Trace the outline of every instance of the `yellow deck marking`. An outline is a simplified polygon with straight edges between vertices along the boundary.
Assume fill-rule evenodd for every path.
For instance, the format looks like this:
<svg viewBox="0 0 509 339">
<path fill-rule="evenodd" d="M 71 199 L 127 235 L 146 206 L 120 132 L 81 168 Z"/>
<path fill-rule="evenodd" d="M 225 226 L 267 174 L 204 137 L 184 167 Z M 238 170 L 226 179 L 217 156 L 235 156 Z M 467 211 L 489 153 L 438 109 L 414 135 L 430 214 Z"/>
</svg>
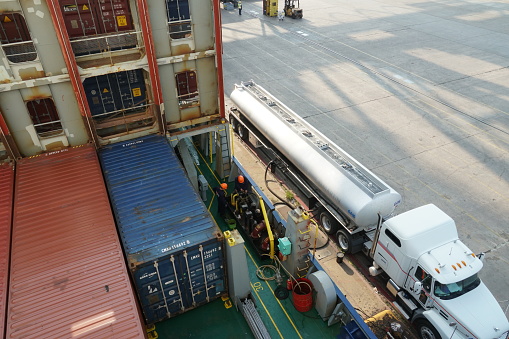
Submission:
<svg viewBox="0 0 509 339">
<path fill-rule="evenodd" d="M 303 338 L 295 325 L 290 317 L 281 303 L 278 299 L 274 297 L 286 316 L 296 332 L 301 339 Z M 258 297 L 263 305 L 269 317 L 270 318 L 279 334 L 281 335 L 271 316 L 269 312 L 266 308 L 257 292 L 256 292 L 251 283 L 251 287 Z M 219 182 L 219 180 L 208 164 L 203 157 L 203 155 L 197 149 L 197 152 L 206 165 L 210 172 L 214 175 L 215 179 Z M 256 263 L 248 249 L 245 246 L 245 249 L 252 261 L 254 265 L 258 268 L 257 264 Z M 274 292 L 270 285 L 266 280 L 265 282 L 273 294 Z M 198 169 L 200 172 L 200 174 L 202 174 L 197 165 L 195 164 Z M 210 204 L 209 209 L 209 211 L 211 206 Z"/>
<path fill-rule="evenodd" d="M 275 298 L 273 290 L 267 280 L 265 282 L 271 291 L 275 299 L 285 314 L 287 318 L 293 327 L 295 331 L 301 339 L 303 338 L 287 312 L 286 311 L 284 307 L 281 303 L 279 299 Z M 255 261 L 248 249 L 248 248 L 245 247 L 245 249 L 248 254 L 254 265 L 258 268 L 258 266 Z M 252 284 L 251 285 L 253 288 Z M 266 310 L 268 313 L 267 309 Z M 269 316 L 270 318 L 270 313 Z"/>
<path fill-rule="evenodd" d="M 255 293 L 259 300 L 266 312 L 274 326 L 278 333 L 282 339 L 284 338 L 278 328 L 274 320 L 271 316 L 270 313 L 263 302 L 262 298 L 258 295 L 258 293 L 251 282 L 250 283 L 251 287 L 253 292 Z"/>
<path fill-rule="evenodd" d="M 197 150 L 197 152 L 200 156 L 200 157 L 203 161 L 209 170 L 217 181 L 219 183 L 221 182 L 218 177 L 217 177 L 215 173 L 210 167 L 199 150 Z M 210 188 L 210 185 L 209 186 Z"/>
<path fill-rule="evenodd" d="M 215 196 L 215 195 L 214 193 L 211 199 L 210 203 L 208 207 L 208 211 L 210 211 L 212 203 L 213 203 Z"/>
</svg>

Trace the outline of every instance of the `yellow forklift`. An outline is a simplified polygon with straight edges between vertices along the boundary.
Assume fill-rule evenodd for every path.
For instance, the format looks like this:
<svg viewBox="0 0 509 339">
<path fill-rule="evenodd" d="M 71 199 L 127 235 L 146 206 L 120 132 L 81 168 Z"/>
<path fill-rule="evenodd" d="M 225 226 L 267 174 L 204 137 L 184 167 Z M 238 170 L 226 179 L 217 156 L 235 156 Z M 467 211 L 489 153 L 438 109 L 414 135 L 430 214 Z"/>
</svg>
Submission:
<svg viewBox="0 0 509 339">
<path fill-rule="evenodd" d="M 285 16 L 288 16 L 294 18 L 302 18 L 303 16 L 303 11 L 300 7 L 300 0 L 285 0 L 284 10 Z"/>
</svg>

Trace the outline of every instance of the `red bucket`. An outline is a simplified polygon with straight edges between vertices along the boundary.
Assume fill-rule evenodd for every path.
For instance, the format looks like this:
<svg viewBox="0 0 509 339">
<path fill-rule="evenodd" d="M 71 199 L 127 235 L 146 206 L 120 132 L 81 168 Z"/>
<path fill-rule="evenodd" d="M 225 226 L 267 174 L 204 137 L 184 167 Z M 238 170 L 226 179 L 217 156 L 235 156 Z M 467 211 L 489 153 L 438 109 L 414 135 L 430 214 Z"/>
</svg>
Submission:
<svg viewBox="0 0 509 339">
<path fill-rule="evenodd" d="M 305 278 L 299 278 L 293 285 L 293 289 L 292 293 L 294 306 L 298 312 L 306 312 L 311 310 L 313 302 L 312 293 L 312 285 L 311 281 Z"/>
</svg>

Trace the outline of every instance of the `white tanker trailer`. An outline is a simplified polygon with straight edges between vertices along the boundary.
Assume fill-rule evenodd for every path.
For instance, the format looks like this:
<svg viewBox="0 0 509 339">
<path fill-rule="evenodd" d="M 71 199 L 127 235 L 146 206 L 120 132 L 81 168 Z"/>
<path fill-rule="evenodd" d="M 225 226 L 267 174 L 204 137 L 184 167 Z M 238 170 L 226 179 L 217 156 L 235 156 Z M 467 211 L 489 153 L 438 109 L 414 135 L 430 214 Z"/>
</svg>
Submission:
<svg viewBox="0 0 509 339">
<path fill-rule="evenodd" d="M 236 86 L 230 97 L 238 108 L 230 110 L 230 121 L 239 134 L 256 147 L 258 143 L 275 149 L 298 170 L 294 172 L 290 169 L 284 171 L 287 178 L 301 182 L 303 187 L 315 196 L 324 211 L 320 215 L 321 222 L 331 224 L 335 219 L 341 226 L 337 233 L 338 242 L 344 251 L 355 251 L 361 248 L 374 261 L 369 274 L 377 275 L 384 271 L 388 275 L 387 288 L 396 298 L 394 304 L 408 320 L 414 323 L 422 339 L 464 339 L 468 338 L 487 339 L 508 339 L 509 323 L 497 301 L 477 275 L 483 266 L 482 261 L 459 239 L 454 220 L 434 205 L 430 204 L 390 217 L 402 197 L 385 183 L 298 116 L 264 89 L 251 81 Z M 260 140 L 247 139 L 247 133 L 257 132 Z"/>
<path fill-rule="evenodd" d="M 240 111 L 242 116 L 237 116 L 239 120 L 247 119 L 286 159 L 301 172 L 301 179 L 308 181 L 308 188 L 323 207 L 319 213 L 321 223 L 328 234 L 333 234 L 339 230 L 338 241 L 344 252 L 353 252 L 361 250 L 365 232 L 373 230 L 377 223 L 379 214 L 385 218 L 389 217 L 401 200 L 401 195 L 352 157 L 262 88 L 251 81 L 236 87 L 230 97 Z M 238 121 L 232 121 L 233 125 L 238 129 Z M 250 131 L 240 131 L 245 133 Z"/>
</svg>

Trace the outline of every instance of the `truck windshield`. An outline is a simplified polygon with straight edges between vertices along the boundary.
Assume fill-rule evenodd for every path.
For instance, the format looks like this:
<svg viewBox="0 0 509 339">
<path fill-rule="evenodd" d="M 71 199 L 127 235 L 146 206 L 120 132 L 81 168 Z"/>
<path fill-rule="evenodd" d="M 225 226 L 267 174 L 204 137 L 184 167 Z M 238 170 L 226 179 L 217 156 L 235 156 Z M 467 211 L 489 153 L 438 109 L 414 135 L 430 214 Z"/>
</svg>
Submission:
<svg viewBox="0 0 509 339">
<path fill-rule="evenodd" d="M 442 284 L 435 280 L 434 289 L 434 294 L 441 299 L 446 300 L 453 299 L 470 291 L 477 287 L 480 283 L 480 278 L 475 274 L 461 281 L 456 282 L 448 284 Z"/>
</svg>

